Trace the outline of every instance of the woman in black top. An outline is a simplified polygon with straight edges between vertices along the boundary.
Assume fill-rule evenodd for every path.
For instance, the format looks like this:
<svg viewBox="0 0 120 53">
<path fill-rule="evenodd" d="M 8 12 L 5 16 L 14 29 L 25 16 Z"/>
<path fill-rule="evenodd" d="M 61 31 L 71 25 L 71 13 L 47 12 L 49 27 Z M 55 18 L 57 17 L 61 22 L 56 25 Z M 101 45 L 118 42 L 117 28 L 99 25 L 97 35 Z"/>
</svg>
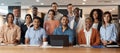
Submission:
<svg viewBox="0 0 120 53">
<path fill-rule="evenodd" d="M 21 25 L 21 37 L 20 42 L 21 44 L 25 44 L 25 34 L 28 28 L 32 27 L 32 18 L 30 14 L 26 14 L 25 19 L 25 23 Z"/>
</svg>

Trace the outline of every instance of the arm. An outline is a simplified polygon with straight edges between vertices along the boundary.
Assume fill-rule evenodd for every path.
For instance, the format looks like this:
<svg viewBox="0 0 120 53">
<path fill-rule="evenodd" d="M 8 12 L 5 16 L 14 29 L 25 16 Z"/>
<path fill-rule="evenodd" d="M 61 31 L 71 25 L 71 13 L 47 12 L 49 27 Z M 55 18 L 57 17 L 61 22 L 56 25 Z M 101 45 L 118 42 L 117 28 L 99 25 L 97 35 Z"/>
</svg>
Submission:
<svg viewBox="0 0 120 53">
<path fill-rule="evenodd" d="M 19 27 L 17 30 L 17 35 L 16 33 L 17 36 L 15 41 L 14 42 L 14 43 L 18 43 L 20 41 L 21 33 L 21 29 Z"/>
<path fill-rule="evenodd" d="M 43 32 L 43 42 L 46 42 L 47 40 L 47 35 L 44 29 Z"/>
<path fill-rule="evenodd" d="M 96 39 L 95 38 L 96 42 L 94 44 L 95 46 L 100 44 L 100 35 L 98 31 L 96 31 L 95 35 L 97 36 L 95 37 Z"/>
<path fill-rule="evenodd" d="M 29 35 L 29 28 L 26 32 L 25 37 L 25 44 L 29 44 L 30 40 Z"/>
</svg>

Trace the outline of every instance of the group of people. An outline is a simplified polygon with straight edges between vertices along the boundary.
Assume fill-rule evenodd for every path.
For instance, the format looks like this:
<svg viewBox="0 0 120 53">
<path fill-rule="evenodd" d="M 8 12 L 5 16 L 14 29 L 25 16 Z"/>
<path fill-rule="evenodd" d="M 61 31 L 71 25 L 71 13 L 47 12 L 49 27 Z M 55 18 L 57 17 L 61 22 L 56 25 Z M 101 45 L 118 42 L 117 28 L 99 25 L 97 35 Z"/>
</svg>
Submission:
<svg viewBox="0 0 120 53">
<path fill-rule="evenodd" d="M 6 22 L 3 26 L 0 32 L 0 41 L 1 43 L 10 44 L 21 44 L 38 45 L 42 45 L 44 41 L 45 42 L 50 40 L 49 39 L 48 37 L 52 35 L 67 35 L 69 38 L 69 44 L 72 45 L 80 44 L 84 44 L 88 46 L 106 45 L 111 44 L 115 44 L 117 43 L 116 38 L 118 34 L 118 33 L 117 29 L 115 25 L 111 23 L 112 19 L 112 17 L 111 13 L 107 11 L 103 13 L 104 12 L 100 9 L 94 9 L 90 12 L 90 16 L 85 18 L 80 17 L 79 10 L 79 8 L 74 8 L 73 10 L 73 6 L 72 4 L 68 4 L 67 7 L 68 15 L 64 15 L 58 12 L 58 4 L 55 2 L 54 1 L 51 5 L 52 8 L 51 8 L 45 16 L 44 18 L 37 16 L 38 9 L 37 7 L 33 7 L 32 10 L 33 15 L 31 17 L 31 14 L 26 14 L 25 19 L 25 21 L 21 20 L 20 15 L 20 9 L 15 8 L 13 9 L 13 13 L 8 13 L 6 17 Z"/>
</svg>

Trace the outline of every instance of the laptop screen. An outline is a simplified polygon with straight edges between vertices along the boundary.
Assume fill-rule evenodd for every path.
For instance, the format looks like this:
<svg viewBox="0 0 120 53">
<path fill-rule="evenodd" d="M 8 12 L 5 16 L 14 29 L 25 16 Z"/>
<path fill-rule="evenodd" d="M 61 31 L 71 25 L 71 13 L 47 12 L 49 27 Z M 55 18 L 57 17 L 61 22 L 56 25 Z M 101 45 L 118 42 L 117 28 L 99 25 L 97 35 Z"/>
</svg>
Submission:
<svg viewBox="0 0 120 53">
<path fill-rule="evenodd" d="M 50 45 L 53 46 L 69 46 L 69 39 L 67 35 L 50 35 Z"/>
</svg>

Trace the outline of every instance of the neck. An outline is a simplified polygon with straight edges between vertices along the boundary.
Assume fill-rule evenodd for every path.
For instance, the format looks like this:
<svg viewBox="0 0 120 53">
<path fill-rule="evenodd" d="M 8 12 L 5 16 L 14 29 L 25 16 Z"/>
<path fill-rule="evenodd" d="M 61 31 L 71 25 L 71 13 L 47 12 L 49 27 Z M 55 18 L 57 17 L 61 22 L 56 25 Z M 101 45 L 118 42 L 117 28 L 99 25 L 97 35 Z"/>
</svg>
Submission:
<svg viewBox="0 0 120 53">
<path fill-rule="evenodd" d="M 36 30 L 40 27 L 34 27 L 35 31 Z"/>
<path fill-rule="evenodd" d="M 98 19 L 95 19 L 94 22 L 97 23 L 98 23 Z"/>
<path fill-rule="evenodd" d="M 87 26 L 86 31 L 89 31 L 91 29 L 88 27 Z"/>
<path fill-rule="evenodd" d="M 105 22 L 105 26 L 106 26 L 110 23 Z"/>
<path fill-rule="evenodd" d="M 64 32 L 67 28 L 67 26 L 62 26 L 62 31 Z"/>
</svg>

